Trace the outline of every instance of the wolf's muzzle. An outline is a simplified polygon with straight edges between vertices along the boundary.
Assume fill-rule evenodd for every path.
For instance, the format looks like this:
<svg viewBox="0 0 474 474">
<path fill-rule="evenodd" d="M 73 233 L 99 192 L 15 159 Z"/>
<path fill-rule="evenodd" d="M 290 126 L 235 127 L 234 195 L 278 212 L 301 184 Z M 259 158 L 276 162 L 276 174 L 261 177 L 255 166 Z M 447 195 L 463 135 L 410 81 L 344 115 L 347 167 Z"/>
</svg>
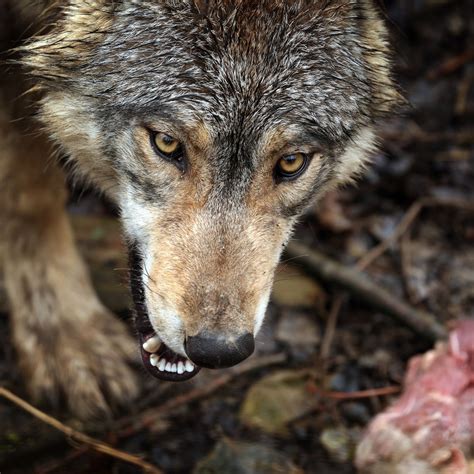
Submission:
<svg viewBox="0 0 474 474">
<path fill-rule="evenodd" d="M 185 343 L 185 349 L 188 356 L 197 366 L 214 369 L 230 367 L 239 363 L 248 357 L 253 353 L 255 347 L 254 336 L 249 333 L 225 338 L 219 335 L 206 331 L 195 336 L 187 337 Z"/>
</svg>

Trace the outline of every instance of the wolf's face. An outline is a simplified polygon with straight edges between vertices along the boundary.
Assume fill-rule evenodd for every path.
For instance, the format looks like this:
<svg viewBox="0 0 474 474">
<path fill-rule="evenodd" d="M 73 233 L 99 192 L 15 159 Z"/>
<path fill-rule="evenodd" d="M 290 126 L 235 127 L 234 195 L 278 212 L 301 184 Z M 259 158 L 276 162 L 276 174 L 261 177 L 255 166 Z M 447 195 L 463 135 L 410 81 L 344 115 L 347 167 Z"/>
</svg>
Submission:
<svg viewBox="0 0 474 474">
<path fill-rule="evenodd" d="M 113 2 L 97 1 L 68 3 L 56 29 L 29 45 L 26 60 L 46 92 L 41 116 L 53 138 L 71 158 L 77 171 L 91 180 L 118 203 L 131 252 L 132 281 L 143 360 L 152 375 L 170 380 L 183 380 L 194 375 L 201 366 L 216 368 L 234 365 L 250 355 L 267 306 L 275 267 L 298 215 L 328 188 L 349 180 L 361 169 L 374 144 L 373 122 L 397 101 L 386 58 L 385 29 L 367 0 L 310 1 L 173 1 Z"/>
</svg>

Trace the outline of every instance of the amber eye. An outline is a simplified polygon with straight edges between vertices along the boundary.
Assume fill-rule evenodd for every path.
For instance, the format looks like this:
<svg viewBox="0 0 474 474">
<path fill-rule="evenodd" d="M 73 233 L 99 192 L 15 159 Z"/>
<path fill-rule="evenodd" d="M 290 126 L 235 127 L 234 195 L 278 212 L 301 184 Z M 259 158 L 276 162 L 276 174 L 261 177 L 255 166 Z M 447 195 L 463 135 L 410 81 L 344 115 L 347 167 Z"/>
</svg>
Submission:
<svg viewBox="0 0 474 474">
<path fill-rule="evenodd" d="M 154 147 L 158 153 L 163 155 L 168 158 L 172 158 L 176 159 L 177 156 L 181 154 L 182 156 L 182 147 L 179 141 L 171 136 L 161 132 L 153 133 L 152 140 Z"/>
<path fill-rule="evenodd" d="M 186 161 L 184 155 L 184 149 L 180 141 L 165 133 L 149 130 L 151 146 L 157 155 L 166 160 L 174 164 L 177 168 L 183 172 L 186 170 Z"/>
<path fill-rule="evenodd" d="M 275 170 L 277 178 L 284 180 L 288 180 L 295 179 L 301 175 L 305 170 L 309 161 L 307 155 L 302 153 L 295 153 L 281 158 L 278 162 Z"/>
</svg>

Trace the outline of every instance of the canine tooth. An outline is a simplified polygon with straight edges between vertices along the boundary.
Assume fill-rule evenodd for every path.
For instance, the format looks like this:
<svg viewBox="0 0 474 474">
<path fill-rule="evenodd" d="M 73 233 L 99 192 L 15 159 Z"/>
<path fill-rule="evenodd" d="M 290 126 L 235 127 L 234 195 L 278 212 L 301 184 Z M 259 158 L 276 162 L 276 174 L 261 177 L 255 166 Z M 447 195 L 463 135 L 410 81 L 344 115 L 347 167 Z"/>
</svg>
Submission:
<svg viewBox="0 0 474 474">
<path fill-rule="evenodd" d="M 164 371 L 165 369 L 166 364 L 166 360 L 164 359 L 160 359 L 159 363 L 158 368 L 160 371 Z"/>
<path fill-rule="evenodd" d="M 157 351 L 160 346 L 161 342 L 158 336 L 153 336 L 144 343 L 143 344 L 143 349 L 149 353 L 153 353 Z"/>
<path fill-rule="evenodd" d="M 194 366 L 188 359 L 185 364 L 185 368 L 187 372 L 193 372 L 194 370 Z"/>
<path fill-rule="evenodd" d="M 170 362 L 167 362 L 165 368 L 166 371 L 170 372 L 172 371 L 171 368 L 172 367 Z"/>
<path fill-rule="evenodd" d="M 176 373 L 177 371 L 177 367 L 176 363 L 173 363 L 171 367 L 171 371 Z"/>
<path fill-rule="evenodd" d="M 184 365 L 182 361 L 180 361 L 177 366 L 177 373 L 179 374 L 183 374 L 185 370 L 185 369 Z"/>
<path fill-rule="evenodd" d="M 152 354 L 150 357 L 150 361 L 151 365 L 156 367 L 158 363 L 159 359 L 159 358 L 156 354 Z"/>
</svg>

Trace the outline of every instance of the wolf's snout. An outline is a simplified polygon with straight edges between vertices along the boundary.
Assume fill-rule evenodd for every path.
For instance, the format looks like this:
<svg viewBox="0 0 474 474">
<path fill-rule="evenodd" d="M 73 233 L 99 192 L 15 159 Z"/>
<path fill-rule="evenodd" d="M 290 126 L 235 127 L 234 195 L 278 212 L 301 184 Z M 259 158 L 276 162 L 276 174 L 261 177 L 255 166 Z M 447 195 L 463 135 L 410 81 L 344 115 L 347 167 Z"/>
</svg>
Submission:
<svg viewBox="0 0 474 474">
<path fill-rule="evenodd" d="M 248 357 L 253 353 L 255 347 L 254 338 L 251 333 L 226 338 L 222 336 L 207 331 L 197 335 L 187 338 L 185 344 L 186 353 L 191 360 L 199 366 L 215 369 L 234 366 Z"/>
</svg>

